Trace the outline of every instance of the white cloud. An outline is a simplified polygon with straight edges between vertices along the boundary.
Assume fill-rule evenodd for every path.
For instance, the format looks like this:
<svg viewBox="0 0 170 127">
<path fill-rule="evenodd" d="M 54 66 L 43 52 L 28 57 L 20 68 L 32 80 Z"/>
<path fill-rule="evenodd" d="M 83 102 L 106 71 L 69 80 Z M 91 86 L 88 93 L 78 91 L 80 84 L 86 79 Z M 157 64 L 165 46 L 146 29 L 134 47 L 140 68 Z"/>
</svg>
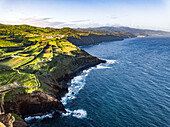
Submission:
<svg viewBox="0 0 170 127">
<path fill-rule="evenodd" d="M 22 23 L 27 24 L 38 26 L 42 26 L 46 27 L 47 26 L 54 27 L 61 24 L 64 24 L 64 22 L 56 22 L 48 21 L 52 18 L 22 18 L 21 21 Z"/>
<path fill-rule="evenodd" d="M 0 23 L 7 24 L 18 25 L 22 24 L 26 24 L 35 26 L 44 27 L 56 27 L 62 24 L 64 24 L 64 22 L 50 21 L 48 21 L 52 19 L 50 18 L 22 18 L 18 20 L 9 21 L 11 20 L 7 21 L 8 20 L 0 20 Z"/>
<path fill-rule="evenodd" d="M 86 19 L 84 20 L 80 20 L 70 21 L 73 22 L 79 23 L 82 22 L 86 22 L 90 21 L 90 19 Z"/>
</svg>

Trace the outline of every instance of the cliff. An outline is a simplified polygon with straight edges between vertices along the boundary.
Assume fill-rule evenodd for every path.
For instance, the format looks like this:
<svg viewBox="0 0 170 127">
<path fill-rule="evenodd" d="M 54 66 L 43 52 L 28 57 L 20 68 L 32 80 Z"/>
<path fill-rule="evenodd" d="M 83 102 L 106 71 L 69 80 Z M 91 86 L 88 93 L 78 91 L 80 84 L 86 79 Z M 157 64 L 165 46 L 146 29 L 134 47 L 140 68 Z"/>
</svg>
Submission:
<svg viewBox="0 0 170 127">
<path fill-rule="evenodd" d="M 68 41 L 69 41 L 75 45 L 78 46 L 90 45 L 97 44 L 102 42 L 111 41 L 116 41 L 123 40 L 123 37 L 122 36 L 114 35 L 100 35 L 90 34 L 87 36 L 80 36 L 80 38 L 68 37 Z"/>
</svg>

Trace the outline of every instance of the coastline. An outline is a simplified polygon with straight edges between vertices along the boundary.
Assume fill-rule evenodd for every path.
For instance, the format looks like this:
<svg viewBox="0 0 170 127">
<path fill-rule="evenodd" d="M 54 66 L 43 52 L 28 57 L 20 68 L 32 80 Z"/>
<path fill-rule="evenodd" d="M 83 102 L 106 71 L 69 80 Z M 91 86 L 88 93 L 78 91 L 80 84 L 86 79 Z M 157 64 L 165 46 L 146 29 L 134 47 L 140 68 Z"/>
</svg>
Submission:
<svg viewBox="0 0 170 127">
<path fill-rule="evenodd" d="M 90 63 L 80 66 L 74 70 L 71 74 L 67 75 L 61 79 L 60 78 L 60 83 L 62 83 L 62 85 L 66 86 L 66 88 L 60 91 L 59 94 L 60 95 L 58 99 L 62 104 L 61 100 L 63 96 L 64 97 L 68 92 L 68 90 L 69 86 L 67 85 L 71 80 L 72 79 L 75 77 L 84 70 L 89 69 L 87 68 L 93 67 L 102 63 L 106 63 L 106 60 L 100 60 L 99 58 L 99 61 Z M 54 114 L 59 113 L 67 113 L 67 110 L 65 110 L 65 112 L 60 111 L 58 110 L 54 110 L 54 111 L 46 113 L 42 113 L 31 115 L 29 115 L 26 117 L 24 119 L 25 122 L 29 121 L 31 119 L 43 119 L 49 117 L 47 118 L 52 118 Z"/>
<path fill-rule="evenodd" d="M 82 71 L 91 67 L 93 67 L 97 65 L 102 63 L 106 63 L 106 60 L 101 60 L 97 58 L 97 61 L 95 62 L 90 63 L 82 65 L 73 70 L 72 73 L 68 74 L 67 74 L 63 77 L 58 78 L 57 81 L 63 86 L 64 86 L 57 94 L 56 98 L 60 101 L 61 101 L 61 98 L 65 96 L 68 92 L 68 88 L 69 86 L 67 85 L 71 80 L 72 79 L 78 74 Z M 41 116 L 43 118 L 50 117 L 48 118 L 53 117 L 51 116 L 49 117 L 49 114 L 53 114 L 54 112 L 59 113 L 66 113 L 67 111 L 65 109 L 65 105 L 64 108 L 65 111 L 64 112 L 57 110 L 56 110 L 52 113 L 53 112 L 49 113 L 51 112 L 45 113 L 41 113 L 37 114 L 38 115 L 37 118 L 40 118 L 41 120 Z M 33 116 L 31 117 L 36 118 L 36 115 L 36 114 L 33 115 L 27 115 L 29 116 Z M 121 41 L 126 39 L 128 38 L 125 38 L 121 40 L 112 40 L 115 41 Z M 95 43 L 98 44 L 102 43 L 101 42 L 99 43 Z M 91 44 L 94 45 L 95 45 L 95 44 Z"/>
<path fill-rule="evenodd" d="M 8 119 L 6 119 L 6 125 L 8 124 L 13 124 L 14 127 L 16 126 L 18 127 L 19 125 L 25 127 L 29 126 L 29 120 L 27 121 L 26 119 L 34 119 L 38 118 L 39 119 L 43 119 L 47 117 L 52 118 L 53 116 L 53 114 L 60 113 L 66 113 L 65 106 L 62 104 L 61 99 L 61 98 L 65 96 L 65 95 L 68 91 L 69 86 L 67 85 L 71 80 L 72 79 L 78 74 L 82 71 L 89 68 L 97 65 L 101 63 L 105 63 L 106 61 L 104 60 L 96 59 L 97 61 L 86 64 L 80 66 L 73 70 L 71 74 L 66 74 L 64 77 L 60 78 L 60 82 L 58 82 L 64 86 L 65 87 L 58 92 L 60 93 L 57 93 L 58 97 L 56 97 L 52 96 L 47 93 L 39 92 L 41 91 L 36 91 L 30 94 L 29 93 L 30 100 L 36 100 L 33 98 L 41 98 L 39 99 L 43 101 L 36 101 L 42 105 L 41 107 L 34 107 L 34 106 L 27 103 L 24 103 L 22 113 L 23 111 L 25 115 L 21 117 L 23 118 L 19 120 L 16 119 L 15 121 L 14 119 L 10 113 L 8 113 L 8 112 L 2 115 L 1 114 L 0 120 L 5 118 L 8 117 L 10 118 Z M 33 112 L 41 111 L 39 110 L 43 108 L 43 112 L 39 113 L 37 113 L 29 114 L 29 112 L 32 108 Z M 22 98 L 28 97 L 28 95 L 23 95 L 25 94 L 19 96 L 23 96 Z M 27 107 L 27 109 L 26 111 L 24 107 Z M 10 123 L 10 121 L 14 121 L 12 122 Z M 45 105 L 45 107 L 43 107 L 44 106 Z M 51 110 L 48 110 L 49 109 Z"/>
<path fill-rule="evenodd" d="M 61 99 L 61 97 L 66 96 L 64 95 L 68 92 L 68 87 L 67 82 L 68 84 L 71 79 L 72 79 L 78 74 L 82 71 L 91 67 L 93 67 L 97 65 L 102 63 L 106 63 L 106 60 L 100 60 L 100 59 L 96 62 L 94 62 L 82 65 L 77 68 L 70 74 L 65 75 L 65 76 L 58 79 L 57 80 L 57 81 L 67 88 L 67 90 L 65 89 L 59 92 L 61 93 L 59 93 L 60 95 L 59 99 Z"/>
<path fill-rule="evenodd" d="M 60 74 L 60 72 L 58 72 L 61 76 L 56 79 L 56 81 L 63 87 L 61 88 L 57 87 L 51 82 L 50 86 L 55 89 L 55 88 L 59 90 L 57 91 L 59 92 L 55 93 L 55 96 L 51 96 L 50 93 L 46 93 L 39 91 L 35 91 L 32 93 L 25 95 L 27 94 L 23 94 L 24 96 L 29 98 L 29 102 L 25 103 L 26 102 L 23 102 L 23 98 L 19 101 L 23 103 L 22 113 L 20 108 L 19 110 L 14 109 L 16 113 L 17 112 L 20 112 L 16 114 L 20 114 L 21 118 L 24 118 L 30 116 L 34 116 L 38 115 L 39 116 L 43 116 L 47 114 L 51 113 L 51 109 L 56 112 L 60 112 L 65 113 L 66 111 L 64 106 L 61 102 L 61 98 L 65 96 L 65 95 L 68 91 L 68 87 L 67 83 L 69 83 L 71 79 L 73 79 L 77 74 L 86 69 L 97 65 L 101 63 L 106 63 L 106 60 L 101 60 L 96 57 L 92 56 L 85 51 L 83 50 L 80 51 L 84 54 L 84 58 L 79 57 L 75 59 L 76 60 L 72 62 L 69 64 L 74 64 L 75 61 L 76 63 L 76 65 L 73 71 L 70 67 L 70 69 L 71 73 L 65 73 Z M 10 110 L 7 108 L 10 108 L 13 103 L 6 103 L 7 111 L 7 113 L 10 113 Z M 33 106 L 38 102 L 34 101 L 33 103 L 29 103 L 35 98 L 39 99 L 37 108 Z M 44 97 L 46 97 L 49 96 L 53 99 L 44 99 Z M 25 111 L 25 108 L 23 108 L 28 106 L 29 105 L 28 111 Z M 111 40 L 114 41 L 121 41 L 119 40 Z M 21 95 L 16 96 L 19 97 L 23 95 Z M 30 110 L 35 109 L 32 111 Z M 17 122 L 16 120 L 14 123 Z M 100 43 L 95 43 L 98 44 Z M 53 90 L 52 92 L 54 93 Z M 122 40 L 124 40 L 123 38 Z M 56 71 L 55 73 L 57 73 Z M 48 82 L 48 79 L 47 80 Z M 41 101 L 42 100 L 44 101 Z"/>
</svg>

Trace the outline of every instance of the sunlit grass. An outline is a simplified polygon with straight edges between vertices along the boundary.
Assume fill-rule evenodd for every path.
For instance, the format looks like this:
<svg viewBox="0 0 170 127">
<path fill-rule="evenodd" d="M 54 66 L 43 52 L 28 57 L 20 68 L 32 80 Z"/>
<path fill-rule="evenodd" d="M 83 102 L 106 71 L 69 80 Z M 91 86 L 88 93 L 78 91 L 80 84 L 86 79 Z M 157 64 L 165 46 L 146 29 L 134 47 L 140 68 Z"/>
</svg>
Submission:
<svg viewBox="0 0 170 127">
<path fill-rule="evenodd" d="M 0 47 L 13 47 L 22 46 L 24 44 L 20 43 L 15 43 L 13 42 L 0 39 Z"/>
</svg>

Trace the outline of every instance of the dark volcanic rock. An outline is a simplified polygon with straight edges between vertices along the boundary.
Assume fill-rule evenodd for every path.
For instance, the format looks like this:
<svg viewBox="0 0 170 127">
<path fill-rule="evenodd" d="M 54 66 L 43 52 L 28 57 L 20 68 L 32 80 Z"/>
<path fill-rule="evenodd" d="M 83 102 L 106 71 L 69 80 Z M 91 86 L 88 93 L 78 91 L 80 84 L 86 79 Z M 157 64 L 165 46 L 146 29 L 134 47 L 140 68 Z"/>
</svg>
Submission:
<svg viewBox="0 0 170 127">
<path fill-rule="evenodd" d="M 4 103 L 5 111 L 8 113 L 14 113 L 19 115 L 23 117 L 35 115 L 40 115 L 48 113 L 52 111 L 53 110 L 61 112 L 65 112 L 65 109 L 62 103 L 57 99 L 45 93 L 38 91 L 34 91 L 33 93 L 29 94 L 16 95 L 17 101 L 17 103 L 11 102 L 6 102 Z"/>
<path fill-rule="evenodd" d="M 14 120 L 13 126 L 16 127 L 28 127 L 28 124 L 23 120 L 16 120 L 15 122 Z"/>
</svg>

